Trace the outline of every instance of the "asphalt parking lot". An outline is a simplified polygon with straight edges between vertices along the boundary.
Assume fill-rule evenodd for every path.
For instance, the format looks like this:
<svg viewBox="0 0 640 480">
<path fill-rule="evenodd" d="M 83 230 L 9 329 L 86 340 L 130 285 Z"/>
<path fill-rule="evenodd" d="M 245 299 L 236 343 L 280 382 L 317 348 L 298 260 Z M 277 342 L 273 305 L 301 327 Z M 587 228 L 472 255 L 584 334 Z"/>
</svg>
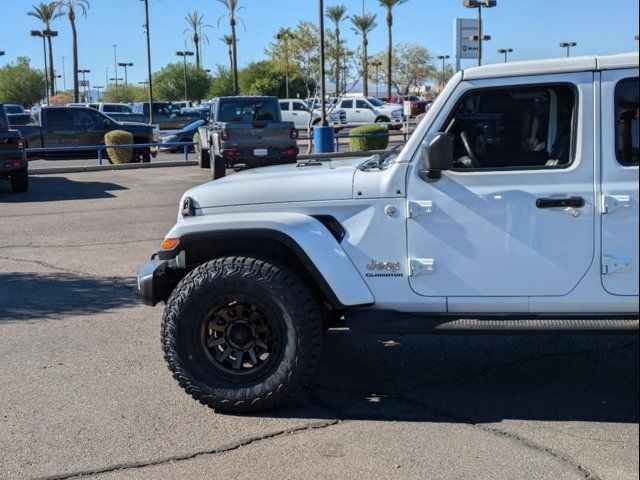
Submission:
<svg viewBox="0 0 640 480">
<path fill-rule="evenodd" d="M 29 194 L 11 194 L 5 181 L 0 186 L 0 478 L 293 478 L 571 479 L 638 479 L 639 389 L 637 337 L 477 337 L 367 336 L 334 329 L 326 334 L 320 366 L 309 388 L 278 410 L 251 416 L 218 415 L 191 399 L 179 388 L 164 364 L 160 344 L 161 306 L 146 308 L 137 301 L 134 275 L 155 249 L 176 218 L 178 201 L 185 188 L 207 181 L 207 172 L 194 167 L 33 176 Z"/>
</svg>

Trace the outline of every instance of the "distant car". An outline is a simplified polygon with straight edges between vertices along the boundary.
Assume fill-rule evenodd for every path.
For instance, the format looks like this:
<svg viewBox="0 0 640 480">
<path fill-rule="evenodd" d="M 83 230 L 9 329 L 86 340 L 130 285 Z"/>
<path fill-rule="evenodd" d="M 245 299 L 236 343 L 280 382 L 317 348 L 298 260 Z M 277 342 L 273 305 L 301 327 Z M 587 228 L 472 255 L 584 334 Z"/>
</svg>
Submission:
<svg viewBox="0 0 640 480">
<path fill-rule="evenodd" d="M 5 104 L 4 109 L 9 122 L 9 125 L 13 126 L 20 125 L 26 125 L 30 123 L 32 119 L 30 114 L 22 105 L 16 104 Z"/>
<path fill-rule="evenodd" d="M 173 153 L 183 152 L 185 147 L 174 144 L 193 142 L 195 134 L 198 133 L 198 128 L 206 124 L 206 120 L 200 119 L 188 125 L 184 128 L 180 130 L 173 131 L 160 135 L 159 140 L 162 145 L 160 148 L 161 151 L 169 151 Z M 189 147 L 189 151 L 194 151 L 194 146 Z"/>
<path fill-rule="evenodd" d="M 145 119 L 143 115 L 139 113 L 134 113 L 133 109 L 130 105 L 122 103 L 110 103 L 99 102 L 95 103 L 91 103 L 86 106 L 93 108 L 107 115 L 111 118 L 118 122 L 132 122 L 145 123 Z"/>
<path fill-rule="evenodd" d="M 6 115 L 4 106 L 0 103 L 0 179 L 9 179 L 13 192 L 27 192 L 29 180 L 28 173 L 28 163 L 25 155 L 24 144 L 21 133 L 18 131 L 11 129 Z"/>
<path fill-rule="evenodd" d="M 309 121 L 311 116 L 311 126 L 317 125 L 321 120 L 320 108 L 311 110 L 307 103 L 299 99 L 285 99 L 279 101 L 282 114 L 282 120 L 293 122 L 297 130 L 307 130 L 310 124 Z M 327 115 L 327 119 L 330 125 L 337 130 L 341 129 L 346 123 L 346 112 L 339 110 L 334 110 Z"/>
<path fill-rule="evenodd" d="M 200 113 L 193 112 L 181 111 L 179 107 L 170 102 L 153 102 L 153 123 L 159 125 L 160 129 L 167 130 L 172 130 L 181 129 L 193 122 L 202 118 Z M 146 124 L 150 122 L 149 102 L 140 102 L 133 105 L 133 111 L 138 114 L 142 114 Z"/>
<path fill-rule="evenodd" d="M 426 112 L 427 106 L 427 102 L 423 101 L 418 97 L 414 95 L 409 95 L 407 96 L 395 96 L 391 97 L 389 103 L 399 105 L 404 105 L 404 103 L 408 101 L 411 105 L 411 116 L 414 117 Z"/>
<path fill-rule="evenodd" d="M 337 106 L 337 108 L 346 112 L 346 117 L 348 125 L 366 125 L 376 123 L 387 123 L 390 129 L 401 129 L 403 121 L 403 110 L 396 105 L 390 104 L 386 104 L 379 99 L 373 97 L 361 98 L 346 98 L 341 100 Z"/>
</svg>

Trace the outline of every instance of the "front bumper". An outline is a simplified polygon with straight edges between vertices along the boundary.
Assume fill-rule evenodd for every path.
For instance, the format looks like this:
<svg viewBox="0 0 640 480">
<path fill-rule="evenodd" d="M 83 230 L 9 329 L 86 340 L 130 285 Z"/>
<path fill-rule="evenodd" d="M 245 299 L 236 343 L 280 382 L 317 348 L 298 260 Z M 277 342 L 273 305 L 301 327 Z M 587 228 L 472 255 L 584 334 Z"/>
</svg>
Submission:
<svg viewBox="0 0 640 480">
<path fill-rule="evenodd" d="M 154 306 L 161 301 L 166 300 L 170 293 L 169 289 L 168 260 L 153 259 L 141 267 L 138 273 L 137 279 L 140 298 L 141 302 L 146 305 Z"/>
</svg>

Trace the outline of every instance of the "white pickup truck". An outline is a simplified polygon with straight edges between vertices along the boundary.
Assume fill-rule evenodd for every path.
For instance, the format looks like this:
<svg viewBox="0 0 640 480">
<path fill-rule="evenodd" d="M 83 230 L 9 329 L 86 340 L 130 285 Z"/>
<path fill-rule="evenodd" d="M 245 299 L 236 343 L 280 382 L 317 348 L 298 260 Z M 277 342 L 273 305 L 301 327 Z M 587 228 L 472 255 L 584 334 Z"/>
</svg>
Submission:
<svg viewBox="0 0 640 480">
<path fill-rule="evenodd" d="M 296 129 L 306 131 L 310 127 L 319 125 L 321 118 L 321 113 L 319 109 L 312 110 L 303 100 L 297 99 L 285 99 L 279 101 L 283 121 L 292 122 Z M 345 111 L 328 108 L 327 119 L 329 125 L 334 127 L 335 130 L 340 130 L 347 123 Z"/>
<path fill-rule="evenodd" d="M 138 278 L 142 301 L 150 306 L 165 300 L 162 342 L 166 359 L 180 385 L 193 397 L 219 411 L 238 412 L 264 409 L 280 402 L 306 382 L 319 358 L 324 328 L 344 319 L 353 331 L 393 333 L 622 333 L 638 335 L 639 281 L 638 277 L 639 161 L 640 154 L 638 53 L 604 57 L 588 57 L 490 65 L 459 72 L 453 77 L 406 145 L 385 155 L 359 159 L 309 162 L 247 171 L 188 190 L 180 202 L 178 220 L 152 261 L 141 268 Z"/>
</svg>

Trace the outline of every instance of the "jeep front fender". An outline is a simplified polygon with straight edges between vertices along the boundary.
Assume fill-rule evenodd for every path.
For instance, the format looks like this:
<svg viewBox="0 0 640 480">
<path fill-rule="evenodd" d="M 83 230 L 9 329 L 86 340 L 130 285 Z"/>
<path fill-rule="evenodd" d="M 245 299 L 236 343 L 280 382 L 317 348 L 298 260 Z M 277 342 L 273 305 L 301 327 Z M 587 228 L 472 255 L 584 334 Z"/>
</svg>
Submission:
<svg viewBox="0 0 640 480">
<path fill-rule="evenodd" d="M 274 212 L 260 212 L 258 213 L 234 213 L 189 217 L 177 223 L 167 235 L 167 238 L 176 238 L 181 240 L 176 250 L 181 250 L 191 242 L 198 240 L 215 240 L 254 239 L 257 243 L 262 239 L 276 240 L 292 252 L 316 281 L 334 307 L 341 308 L 372 305 L 374 301 L 373 295 L 339 242 L 320 221 L 310 216 L 298 213 Z"/>
</svg>

